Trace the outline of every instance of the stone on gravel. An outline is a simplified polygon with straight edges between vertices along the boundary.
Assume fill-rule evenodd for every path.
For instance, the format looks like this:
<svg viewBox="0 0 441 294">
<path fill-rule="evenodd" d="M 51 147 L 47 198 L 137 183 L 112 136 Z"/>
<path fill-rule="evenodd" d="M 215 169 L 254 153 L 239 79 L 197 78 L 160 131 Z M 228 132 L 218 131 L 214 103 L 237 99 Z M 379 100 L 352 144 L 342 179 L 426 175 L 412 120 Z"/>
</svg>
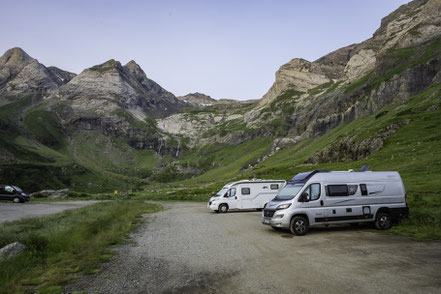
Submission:
<svg viewBox="0 0 441 294">
<path fill-rule="evenodd" d="M 22 253 L 22 252 L 26 247 L 22 244 L 19 242 L 16 242 L 9 244 L 0 249 L 0 260 L 3 259 L 7 259 L 18 255 Z"/>
</svg>

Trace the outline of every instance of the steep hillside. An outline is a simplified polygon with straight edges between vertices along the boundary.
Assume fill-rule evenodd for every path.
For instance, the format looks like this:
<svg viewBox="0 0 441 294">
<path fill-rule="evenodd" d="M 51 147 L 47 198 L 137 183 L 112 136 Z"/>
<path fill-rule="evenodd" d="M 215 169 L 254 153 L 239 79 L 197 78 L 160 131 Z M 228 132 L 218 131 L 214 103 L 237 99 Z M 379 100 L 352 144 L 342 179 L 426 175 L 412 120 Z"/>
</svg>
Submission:
<svg viewBox="0 0 441 294">
<path fill-rule="evenodd" d="M 174 142 L 174 136 L 162 133 L 156 126 L 155 117 L 162 117 L 188 106 L 147 77 L 140 67 L 133 60 L 124 66 L 113 60 L 86 70 L 77 76 L 54 67 L 47 68 L 17 47 L 6 52 L 1 58 L 1 70 L 3 79 L 0 96 L 0 178 L 2 182 L 15 183 L 30 191 L 46 188 L 60 188 L 67 187 L 83 191 L 99 191 L 117 188 L 129 189 L 138 185 L 163 165 L 163 156 L 174 156 L 179 148 Z"/>
</svg>

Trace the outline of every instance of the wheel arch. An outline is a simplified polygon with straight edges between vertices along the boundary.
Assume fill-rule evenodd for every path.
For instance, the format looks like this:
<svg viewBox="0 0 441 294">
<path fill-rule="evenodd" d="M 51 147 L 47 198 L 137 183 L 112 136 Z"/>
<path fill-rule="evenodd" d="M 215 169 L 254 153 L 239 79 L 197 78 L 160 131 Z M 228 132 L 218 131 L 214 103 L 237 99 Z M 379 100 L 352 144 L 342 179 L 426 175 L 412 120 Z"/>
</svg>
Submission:
<svg viewBox="0 0 441 294">
<path fill-rule="evenodd" d="M 375 217 L 380 213 L 384 213 L 391 214 L 391 212 L 390 208 L 386 207 L 382 207 L 378 208 L 376 212 Z"/>
<path fill-rule="evenodd" d="M 299 216 L 304 217 L 308 222 L 309 225 L 311 223 L 309 218 L 307 214 L 305 213 L 296 213 L 292 215 L 290 220 L 291 222 L 293 218 Z"/>
</svg>

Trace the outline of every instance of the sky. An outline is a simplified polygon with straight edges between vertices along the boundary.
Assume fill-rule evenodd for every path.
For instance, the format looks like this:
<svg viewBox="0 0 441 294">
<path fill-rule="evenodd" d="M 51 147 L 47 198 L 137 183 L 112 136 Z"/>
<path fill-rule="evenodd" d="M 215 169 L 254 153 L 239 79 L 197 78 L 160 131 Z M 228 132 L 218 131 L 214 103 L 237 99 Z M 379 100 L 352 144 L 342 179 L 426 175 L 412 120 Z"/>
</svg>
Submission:
<svg viewBox="0 0 441 294">
<path fill-rule="evenodd" d="M 350 44 L 361 42 L 371 37 L 384 17 L 409 0 L 271 0 L 161 0 L 153 1 L 75 0 L 0 0 L 2 11 L 0 19 L 0 55 L 11 47 L 20 47 L 46 66 L 54 66 L 76 73 L 111 59 L 119 60 L 123 65 L 134 59 L 150 78 L 175 95 L 180 96 L 195 92 L 201 92 L 217 99 L 226 98 L 243 100 L 261 98 L 273 84 L 278 68 L 293 58 L 302 58 L 313 61 L 330 52 Z"/>
</svg>

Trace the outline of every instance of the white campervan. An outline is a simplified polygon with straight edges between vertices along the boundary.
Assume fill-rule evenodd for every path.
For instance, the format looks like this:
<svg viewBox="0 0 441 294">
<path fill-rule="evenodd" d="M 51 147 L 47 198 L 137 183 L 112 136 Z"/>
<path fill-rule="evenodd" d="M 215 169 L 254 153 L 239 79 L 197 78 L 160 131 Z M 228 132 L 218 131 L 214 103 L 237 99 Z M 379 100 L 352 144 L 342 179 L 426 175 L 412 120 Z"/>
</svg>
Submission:
<svg viewBox="0 0 441 294">
<path fill-rule="evenodd" d="M 226 213 L 228 210 L 243 209 L 262 209 L 266 203 L 275 197 L 282 188 L 286 185 L 286 181 L 282 180 L 265 180 L 255 179 L 253 180 L 246 180 L 229 183 L 222 188 L 215 196 L 210 198 L 207 207 L 216 212 Z"/>
<path fill-rule="evenodd" d="M 409 212 L 406 200 L 406 194 L 403 182 L 398 172 L 386 172 L 362 171 L 358 172 L 348 171 L 336 171 L 319 170 L 296 174 L 274 199 L 265 206 L 262 217 L 262 223 L 277 228 L 288 229 L 295 235 L 305 235 L 310 227 L 322 225 L 373 222 L 378 229 L 390 229 L 393 220 L 407 216 Z"/>
</svg>

